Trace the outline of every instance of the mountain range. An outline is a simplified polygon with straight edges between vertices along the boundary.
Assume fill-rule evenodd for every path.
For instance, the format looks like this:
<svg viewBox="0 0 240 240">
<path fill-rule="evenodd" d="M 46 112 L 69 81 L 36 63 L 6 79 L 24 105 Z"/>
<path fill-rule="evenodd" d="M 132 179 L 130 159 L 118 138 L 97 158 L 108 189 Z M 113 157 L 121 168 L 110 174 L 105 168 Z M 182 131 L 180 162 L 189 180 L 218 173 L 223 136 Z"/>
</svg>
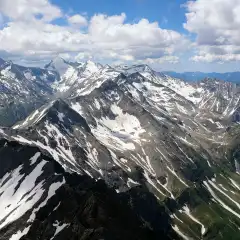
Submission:
<svg viewBox="0 0 240 240">
<path fill-rule="evenodd" d="M 175 78 L 181 79 L 187 81 L 199 81 L 205 78 L 213 78 L 229 82 L 240 83 L 240 72 L 230 72 L 222 73 L 212 72 L 208 73 L 202 72 L 185 72 L 181 73 L 172 71 L 164 71 L 163 73 L 172 77 Z"/>
<path fill-rule="evenodd" d="M 190 82 L 155 71 L 146 65 L 126 65 L 112 66 L 91 62 L 70 62 L 58 57 L 54 59 L 42 69 L 19 66 L 9 61 L 0 60 L 0 210 L 0 240 L 16 240 L 111 239 L 239 239 L 240 219 L 240 156 L 239 152 L 240 134 L 240 86 L 235 83 L 208 77 L 196 82 Z"/>
</svg>

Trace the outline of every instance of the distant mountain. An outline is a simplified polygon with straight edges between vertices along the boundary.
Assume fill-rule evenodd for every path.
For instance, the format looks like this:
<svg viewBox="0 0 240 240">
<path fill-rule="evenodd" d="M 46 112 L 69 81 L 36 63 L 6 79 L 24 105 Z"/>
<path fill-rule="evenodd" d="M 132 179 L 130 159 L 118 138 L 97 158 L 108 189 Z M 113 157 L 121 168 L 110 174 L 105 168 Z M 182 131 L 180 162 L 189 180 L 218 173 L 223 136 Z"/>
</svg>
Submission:
<svg viewBox="0 0 240 240">
<path fill-rule="evenodd" d="M 199 81 L 205 78 L 212 78 L 222 80 L 229 82 L 240 83 L 240 72 L 236 72 L 218 73 L 212 72 L 212 73 L 194 72 L 187 72 L 179 73 L 171 71 L 165 71 L 163 73 L 172 77 L 180 79 L 187 81 Z"/>
<path fill-rule="evenodd" d="M 0 126 L 11 126 L 15 123 L 25 118 L 34 110 L 38 108 L 49 101 L 53 94 L 54 90 L 52 87 L 54 83 L 59 81 L 60 78 L 58 73 L 44 69 L 32 67 L 28 67 L 20 66 L 15 64 L 10 61 L 5 61 L 0 58 Z"/>
<path fill-rule="evenodd" d="M 22 67 L 0 59 L 2 89 L 0 96 L 3 102 L 0 120 L 3 115 L 0 131 L 0 240 L 7 240 L 73 240 L 102 239 L 117 240 L 200 239 L 208 240 L 217 239 L 239 239 L 240 217 L 240 86 L 235 83 L 206 77 L 199 81 L 186 81 L 155 71 L 146 65 L 116 66 L 104 65 L 90 61 L 79 63 L 68 62 L 61 58 L 55 58 L 43 69 Z M 22 114 L 22 108 L 26 109 L 26 103 L 33 107 Z M 6 108 L 14 115 L 6 114 Z M 13 104 L 8 104 L 13 97 Z M 50 74 L 54 79 L 49 79 Z"/>
</svg>

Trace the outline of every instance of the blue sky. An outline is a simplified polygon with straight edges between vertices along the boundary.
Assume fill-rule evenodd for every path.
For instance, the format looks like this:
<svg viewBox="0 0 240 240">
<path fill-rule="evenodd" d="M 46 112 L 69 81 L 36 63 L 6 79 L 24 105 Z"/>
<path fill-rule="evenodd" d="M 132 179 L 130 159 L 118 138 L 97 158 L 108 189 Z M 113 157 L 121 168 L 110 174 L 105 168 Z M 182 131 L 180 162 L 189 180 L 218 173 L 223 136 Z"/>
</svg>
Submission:
<svg viewBox="0 0 240 240">
<path fill-rule="evenodd" d="M 25 65 L 43 65 L 51 59 L 59 55 L 67 59 L 75 61 L 84 61 L 90 59 L 103 63 L 120 64 L 147 63 L 157 70 L 192 71 L 217 72 L 238 71 L 240 56 L 240 19 L 238 15 L 240 8 L 240 0 L 213 0 L 209 1 L 203 0 L 196 0 L 192 1 L 184 0 L 90 0 L 15 0 L 14 5 L 8 0 L 0 0 L 0 56 Z"/>
<path fill-rule="evenodd" d="M 151 21 L 158 21 L 161 26 L 167 28 L 175 30 L 182 32 L 186 32 L 182 25 L 185 19 L 185 9 L 181 5 L 187 2 L 184 0 L 126 0 L 114 1 L 116 0 L 88 0 L 84 1 L 72 0 L 64 1 L 66 0 L 53 0 L 52 3 L 62 7 L 66 11 L 72 13 L 86 13 L 91 16 L 97 13 L 104 13 L 108 15 L 112 15 L 121 14 L 122 12 L 126 13 L 127 17 L 127 21 L 132 22 L 137 21 L 140 19 L 145 18 Z"/>
</svg>

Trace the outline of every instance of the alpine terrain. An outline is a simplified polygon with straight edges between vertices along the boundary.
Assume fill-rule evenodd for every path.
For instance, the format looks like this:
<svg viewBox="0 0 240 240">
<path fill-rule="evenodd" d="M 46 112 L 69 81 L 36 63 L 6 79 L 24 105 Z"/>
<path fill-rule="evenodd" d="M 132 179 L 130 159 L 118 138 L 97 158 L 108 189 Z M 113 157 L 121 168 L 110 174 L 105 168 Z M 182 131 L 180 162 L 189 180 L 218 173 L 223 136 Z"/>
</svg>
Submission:
<svg viewBox="0 0 240 240">
<path fill-rule="evenodd" d="M 103 239 L 107 240 L 196 239 L 240 239 L 240 88 L 238 84 L 210 78 L 206 78 L 197 82 L 187 82 L 155 71 L 146 65 L 118 66 L 104 65 L 90 61 L 84 62 L 70 62 L 58 57 L 42 68 L 28 68 L 0 59 L 0 240 L 74 240 Z"/>
</svg>

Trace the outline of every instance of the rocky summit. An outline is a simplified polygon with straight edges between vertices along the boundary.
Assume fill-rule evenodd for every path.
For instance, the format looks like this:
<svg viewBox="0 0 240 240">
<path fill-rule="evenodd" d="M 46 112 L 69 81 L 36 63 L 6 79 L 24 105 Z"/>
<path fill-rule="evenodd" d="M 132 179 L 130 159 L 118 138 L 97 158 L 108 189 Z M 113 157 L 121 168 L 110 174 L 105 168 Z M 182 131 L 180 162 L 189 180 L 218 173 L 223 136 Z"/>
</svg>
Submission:
<svg viewBox="0 0 240 240">
<path fill-rule="evenodd" d="M 239 151 L 240 135 L 240 85 L 213 78 L 206 78 L 196 82 L 184 81 L 155 71 L 146 65 L 118 66 L 104 65 L 90 61 L 84 62 L 70 62 L 58 57 L 43 68 L 25 67 L 0 59 L 0 230 L 0 240 L 87 240 L 102 239 L 109 240 L 122 239 L 127 240 L 176 239 L 225 239 L 238 240 L 240 232 L 240 155 Z"/>
</svg>

